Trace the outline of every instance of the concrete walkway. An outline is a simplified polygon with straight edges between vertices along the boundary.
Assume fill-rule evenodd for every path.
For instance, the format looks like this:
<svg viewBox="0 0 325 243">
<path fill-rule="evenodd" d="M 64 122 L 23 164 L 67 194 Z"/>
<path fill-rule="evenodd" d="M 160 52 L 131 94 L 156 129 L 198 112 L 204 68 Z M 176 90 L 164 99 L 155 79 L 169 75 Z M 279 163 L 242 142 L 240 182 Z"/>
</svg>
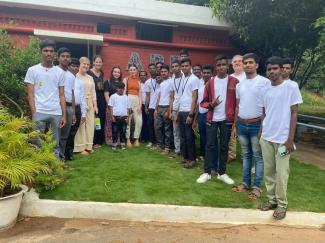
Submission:
<svg viewBox="0 0 325 243">
<path fill-rule="evenodd" d="M 312 164 L 320 168 L 325 169 L 325 149 L 321 149 L 316 147 L 312 144 L 303 142 L 296 143 L 297 149 L 292 155 L 292 157 L 304 163 L 308 164 Z"/>
<path fill-rule="evenodd" d="M 99 202 L 58 201 L 54 200 L 41 200 L 35 192 L 30 192 L 25 195 L 22 207 L 20 212 L 22 216 L 33 217 L 47 217 L 70 218 L 81 218 L 94 219 L 113 220 L 132 221 L 149 222 L 153 221 L 157 222 L 190 223 L 214 223 L 240 225 L 241 224 L 268 224 L 277 226 L 282 225 L 316 227 L 320 228 L 324 226 L 325 222 L 325 213 L 297 212 L 288 212 L 287 216 L 284 220 L 278 221 L 274 220 L 272 216 L 272 211 L 266 212 L 262 212 L 258 210 L 225 208 L 217 208 L 190 206 L 164 205 L 154 204 L 109 203 Z"/>
</svg>

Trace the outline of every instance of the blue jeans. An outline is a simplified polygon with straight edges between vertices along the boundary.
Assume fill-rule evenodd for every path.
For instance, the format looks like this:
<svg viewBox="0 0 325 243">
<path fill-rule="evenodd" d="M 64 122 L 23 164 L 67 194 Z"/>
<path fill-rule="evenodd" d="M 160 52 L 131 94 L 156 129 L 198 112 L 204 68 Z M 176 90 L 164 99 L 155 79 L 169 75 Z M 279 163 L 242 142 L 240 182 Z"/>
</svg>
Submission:
<svg viewBox="0 0 325 243">
<path fill-rule="evenodd" d="M 252 123 L 244 123 L 238 120 L 237 125 L 237 133 L 241 145 L 243 162 L 243 181 L 249 188 L 251 185 L 251 173 L 252 163 L 253 157 L 255 160 L 255 176 L 254 180 L 253 187 L 257 187 L 260 188 L 263 178 L 264 168 L 263 159 L 258 137 L 258 133 L 260 129 L 261 124 L 260 122 Z"/>
</svg>

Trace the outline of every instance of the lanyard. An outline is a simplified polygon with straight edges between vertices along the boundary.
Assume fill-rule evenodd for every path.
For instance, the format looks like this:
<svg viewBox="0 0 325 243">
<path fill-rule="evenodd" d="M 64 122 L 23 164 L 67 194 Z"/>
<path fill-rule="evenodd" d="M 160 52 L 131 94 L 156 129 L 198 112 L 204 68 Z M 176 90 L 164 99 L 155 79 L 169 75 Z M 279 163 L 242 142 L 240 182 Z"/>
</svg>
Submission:
<svg viewBox="0 0 325 243">
<path fill-rule="evenodd" d="M 180 78 L 179 83 L 177 88 L 176 83 L 175 81 L 176 77 L 175 75 L 174 80 L 174 86 L 177 94 L 178 94 L 179 90 L 182 80 L 182 75 Z"/>
<path fill-rule="evenodd" d="M 183 86 L 181 95 L 183 95 L 185 89 L 189 79 L 191 75 L 186 79 L 184 86 L 183 84 Z"/>
<path fill-rule="evenodd" d="M 153 79 L 150 79 L 152 88 L 153 88 L 154 93 L 155 92 L 157 85 L 157 84 L 156 82 L 154 86 L 152 80 Z"/>
</svg>

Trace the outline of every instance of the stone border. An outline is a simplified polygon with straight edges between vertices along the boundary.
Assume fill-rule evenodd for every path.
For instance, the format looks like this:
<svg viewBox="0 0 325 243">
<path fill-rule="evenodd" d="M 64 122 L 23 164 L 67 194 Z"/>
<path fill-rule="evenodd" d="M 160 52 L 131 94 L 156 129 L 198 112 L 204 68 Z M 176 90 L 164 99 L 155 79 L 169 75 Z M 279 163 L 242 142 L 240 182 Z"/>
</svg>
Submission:
<svg viewBox="0 0 325 243">
<path fill-rule="evenodd" d="M 320 228 L 325 226 L 325 213 L 299 212 L 288 212 L 285 220 L 277 221 L 272 218 L 272 212 L 262 212 L 258 210 L 246 209 L 218 208 L 191 206 L 164 205 L 156 204 L 109 203 L 97 202 L 63 201 L 39 199 L 37 193 L 30 192 L 25 195 L 20 213 L 22 216 L 35 217 L 81 218 L 98 219 L 148 222 L 152 221 L 161 222 L 186 223 L 215 223 L 239 225 L 244 224 L 259 224 L 282 225 L 309 227 L 315 227 Z"/>
</svg>

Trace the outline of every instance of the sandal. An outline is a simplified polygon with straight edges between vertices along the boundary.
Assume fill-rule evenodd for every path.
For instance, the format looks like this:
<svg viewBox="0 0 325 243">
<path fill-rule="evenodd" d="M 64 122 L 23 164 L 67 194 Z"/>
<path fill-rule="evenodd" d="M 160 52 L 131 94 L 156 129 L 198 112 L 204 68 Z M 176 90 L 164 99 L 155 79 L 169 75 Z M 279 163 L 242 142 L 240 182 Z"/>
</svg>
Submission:
<svg viewBox="0 0 325 243">
<path fill-rule="evenodd" d="M 273 218 L 277 220 L 280 220 L 286 217 L 286 213 L 287 209 L 283 207 L 280 207 L 280 206 L 276 208 L 273 214 Z"/>
<path fill-rule="evenodd" d="M 247 185 L 243 183 L 239 184 L 241 185 L 235 185 L 232 187 L 232 191 L 235 192 L 246 192 L 248 189 Z"/>
<path fill-rule="evenodd" d="M 254 187 L 250 193 L 249 192 L 248 198 L 251 200 L 255 200 L 261 197 L 261 194 L 262 190 L 260 188 Z"/>
<path fill-rule="evenodd" d="M 277 204 L 273 204 L 269 202 L 267 202 L 265 203 L 260 206 L 260 210 L 263 211 L 267 211 L 277 208 Z"/>
</svg>

